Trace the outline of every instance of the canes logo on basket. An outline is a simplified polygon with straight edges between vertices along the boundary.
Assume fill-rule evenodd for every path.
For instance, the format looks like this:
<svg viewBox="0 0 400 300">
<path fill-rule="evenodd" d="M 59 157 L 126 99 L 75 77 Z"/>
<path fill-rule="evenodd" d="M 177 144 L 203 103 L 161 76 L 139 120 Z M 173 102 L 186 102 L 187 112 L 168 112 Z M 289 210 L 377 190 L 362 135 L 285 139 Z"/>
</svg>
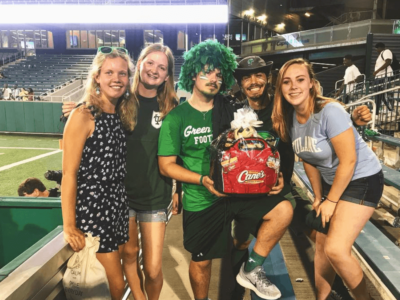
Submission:
<svg viewBox="0 0 400 300">
<path fill-rule="evenodd" d="M 266 177 L 265 176 L 264 170 L 258 171 L 245 170 L 241 172 L 238 177 L 238 181 L 239 183 L 250 184 L 258 184 L 263 182 L 262 178 Z"/>
</svg>

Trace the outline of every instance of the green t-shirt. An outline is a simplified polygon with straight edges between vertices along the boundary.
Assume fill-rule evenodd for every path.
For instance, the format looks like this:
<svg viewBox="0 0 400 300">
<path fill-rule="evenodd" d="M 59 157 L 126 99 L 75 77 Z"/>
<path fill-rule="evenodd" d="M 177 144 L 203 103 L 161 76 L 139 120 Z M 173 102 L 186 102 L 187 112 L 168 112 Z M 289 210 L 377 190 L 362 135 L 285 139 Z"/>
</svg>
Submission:
<svg viewBox="0 0 400 300">
<path fill-rule="evenodd" d="M 127 173 L 125 183 L 128 199 L 128 203 L 131 208 L 138 210 L 155 210 L 167 208 L 171 200 L 172 190 L 172 180 L 161 175 L 159 171 L 157 155 L 158 147 L 158 138 L 162 122 L 159 111 L 159 105 L 156 97 L 152 98 L 146 98 L 139 96 L 139 107 L 137 124 L 132 134 L 127 135 Z"/>
<path fill-rule="evenodd" d="M 163 122 L 160 133 L 158 155 L 161 156 L 179 156 L 183 162 L 183 167 L 189 170 L 202 175 L 209 175 L 210 167 L 210 157 L 209 150 L 213 135 L 212 128 L 212 109 L 206 113 L 194 109 L 187 100 L 170 112 Z M 212 205 L 219 198 L 211 193 L 203 186 L 194 184 L 183 183 L 182 186 L 184 194 L 183 201 L 183 208 L 188 211 L 200 211 Z"/>
</svg>

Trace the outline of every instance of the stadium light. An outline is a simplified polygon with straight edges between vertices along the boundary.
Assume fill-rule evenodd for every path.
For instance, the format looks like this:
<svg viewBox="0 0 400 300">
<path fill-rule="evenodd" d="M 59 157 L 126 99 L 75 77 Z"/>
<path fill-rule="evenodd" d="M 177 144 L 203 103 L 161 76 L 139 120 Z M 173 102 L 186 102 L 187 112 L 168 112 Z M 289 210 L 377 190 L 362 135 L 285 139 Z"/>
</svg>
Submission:
<svg viewBox="0 0 400 300">
<path fill-rule="evenodd" d="M 68 5 L 0 5 L 1 12 L 18 12 L 18 17 L 13 14 L 2 14 L 0 20 L 0 24 L 75 24 L 80 23 L 103 24 L 172 24 L 199 23 L 203 24 L 210 23 L 228 23 L 228 5 L 148 5 L 144 6 L 136 5 Z"/>
</svg>

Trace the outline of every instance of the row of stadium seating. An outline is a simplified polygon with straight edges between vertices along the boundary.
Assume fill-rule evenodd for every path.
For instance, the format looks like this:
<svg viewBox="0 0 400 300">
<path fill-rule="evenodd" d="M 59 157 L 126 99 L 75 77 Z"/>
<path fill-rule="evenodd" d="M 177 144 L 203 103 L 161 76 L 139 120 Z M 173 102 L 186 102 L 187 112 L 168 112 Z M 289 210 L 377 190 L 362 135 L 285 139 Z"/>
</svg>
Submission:
<svg viewBox="0 0 400 300">
<path fill-rule="evenodd" d="M 7 83 L 11 87 L 17 84 L 20 87 L 33 89 L 35 96 L 52 93 L 56 87 L 61 86 L 78 78 L 85 78 L 93 60 L 94 55 L 39 55 L 41 56 L 29 57 L 14 64 L 4 67 L 2 71 L 6 78 L 0 79 L 0 85 L 2 86 Z"/>
<path fill-rule="evenodd" d="M 21 58 L 21 52 L 17 52 L 13 51 L 14 52 L 0 52 L 0 66 L 9 63 L 18 59 Z"/>
</svg>

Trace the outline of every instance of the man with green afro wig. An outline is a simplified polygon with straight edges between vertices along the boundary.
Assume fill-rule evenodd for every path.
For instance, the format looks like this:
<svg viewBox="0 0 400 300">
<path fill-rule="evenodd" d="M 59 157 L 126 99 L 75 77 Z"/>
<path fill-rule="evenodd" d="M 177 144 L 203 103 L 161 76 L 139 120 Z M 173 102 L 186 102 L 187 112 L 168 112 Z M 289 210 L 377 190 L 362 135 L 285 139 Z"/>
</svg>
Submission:
<svg viewBox="0 0 400 300">
<path fill-rule="evenodd" d="M 195 76 L 207 66 L 208 70 L 219 69 L 222 75 L 223 81 L 222 91 L 233 86 L 235 82 L 233 74 L 237 66 L 236 59 L 236 55 L 233 53 L 231 48 L 227 48 L 225 45 L 221 44 L 217 41 L 211 40 L 207 40 L 198 44 L 193 47 L 183 55 L 185 61 L 181 68 L 179 79 L 179 87 L 185 91 L 192 92 L 194 84 L 193 77 Z"/>
<path fill-rule="evenodd" d="M 216 41 L 208 40 L 195 46 L 184 55 L 185 62 L 182 67 L 180 77 L 180 88 L 192 93 L 191 97 L 170 112 L 163 121 L 159 137 L 158 159 L 160 172 L 163 176 L 170 177 L 183 183 L 183 216 L 184 248 L 192 254 L 189 270 L 190 280 L 195 300 L 207 300 L 210 281 L 212 259 L 225 257 L 229 249 L 230 233 L 230 225 L 233 219 L 244 225 L 247 231 L 258 237 L 253 249 L 272 249 L 269 245 L 270 235 L 282 234 L 280 228 L 286 228 L 290 222 L 281 222 L 281 215 L 287 215 L 286 219 L 291 219 L 292 209 L 289 202 L 279 195 L 263 195 L 252 198 L 236 197 L 226 197 L 215 190 L 213 181 L 210 177 L 210 147 L 212 140 L 231 127 L 230 123 L 234 118 L 234 113 L 242 104 L 237 104 L 218 92 L 232 86 L 234 82 L 233 73 L 237 65 L 233 51 Z M 275 286 L 262 278 L 255 283 L 259 286 L 268 283 L 268 299 L 278 299 L 282 293 Z M 276 188 L 278 194 L 284 185 L 282 180 Z M 275 219 L 271 221 L 271 210 L 280 220 Z M 287 214 L 281 205 L 291 208 Z M 177 163 L 178 156 L 182 159 L 183 165 Z M 277 226 L 277 222 L 284 224 Z"/>
</svg>

